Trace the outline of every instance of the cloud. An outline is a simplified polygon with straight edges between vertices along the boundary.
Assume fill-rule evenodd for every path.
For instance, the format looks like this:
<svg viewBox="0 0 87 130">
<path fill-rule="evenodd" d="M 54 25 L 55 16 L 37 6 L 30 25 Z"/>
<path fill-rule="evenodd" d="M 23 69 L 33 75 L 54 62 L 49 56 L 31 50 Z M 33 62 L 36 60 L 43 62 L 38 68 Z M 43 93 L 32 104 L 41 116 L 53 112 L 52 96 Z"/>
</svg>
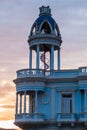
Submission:
<svg viewBox="0 0 87 130">
<path fill-rule="evenodd" d="M 13 105 L 7 104 L 3 104 L 5 105 L 0 105 L 0 108 L 11 109 L 15 108 L 15 103 L 14 105 L 12 104 Z"/>
<path fill-rule="evenodd" d="M 12 129 L 17 130 L 15 129 L 19 130 L 19 128 L 14 125 L 14 120 L 3 120 L 5 121 L 0 121 L 0 127 L 3 128 L 8 129 Z"/>
<path fill-rule="evenodd" d="M 0 82 L 0 120 L 3 120 L 14 119 L 15 109 L 15 86 L 11 83 L 4 80 Z"/>
<path fill-rule="evenodd" d="M 0 82 L 0 98 L 6 97 L 7 96 L 14 92 L 15 92 L 15 87 L 11 85 L 12 84 L 7 81 L 3 80 Z"/>
</svg>

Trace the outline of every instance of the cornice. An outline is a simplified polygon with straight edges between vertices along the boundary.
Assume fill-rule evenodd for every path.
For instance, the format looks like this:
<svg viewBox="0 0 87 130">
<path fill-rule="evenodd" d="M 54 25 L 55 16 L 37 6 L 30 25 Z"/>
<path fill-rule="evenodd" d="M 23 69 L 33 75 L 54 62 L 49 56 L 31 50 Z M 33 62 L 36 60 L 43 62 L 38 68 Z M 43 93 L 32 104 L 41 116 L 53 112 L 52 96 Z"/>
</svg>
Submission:
<svg viewBox="0 0 87 130">
<path fill-rule="evenodd" d="M 49 82 L 47 83 L 52 82 L 50 83 L 55 82 L 60 82 L 58 83 L 63 82 L 76 82 L 77 80 L 77 78 L 54 78 L 40 77 L 27 77 L 25 78 L 18 78 L 13 81 L 16 85 L 16 83 L 29 82 Z"/>
</svg>

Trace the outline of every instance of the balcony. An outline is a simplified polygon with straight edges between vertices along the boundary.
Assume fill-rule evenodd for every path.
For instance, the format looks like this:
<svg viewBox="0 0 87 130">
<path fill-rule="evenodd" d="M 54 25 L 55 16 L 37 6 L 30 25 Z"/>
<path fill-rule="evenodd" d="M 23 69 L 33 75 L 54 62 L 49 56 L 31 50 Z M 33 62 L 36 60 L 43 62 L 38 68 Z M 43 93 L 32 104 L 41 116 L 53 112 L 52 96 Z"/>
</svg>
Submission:
<svg viewBox="0 0 87 130">
<path fill-rule="evenodd" d="M 71 122 L 75 122 L 76 118 L 75 119 L 75 114 L 71 113 L 58 113 L 57 116 L 57 121 L 60 122 L 65 122 L 66 123 Z"/>
<path fill-rule="evenodd" d="M 18 71 L 17 72 L 17 78 L 21 78 L 30 77 L 43 77 L 44 75 L 44 70 L 40 69 L 23 69 Z"/>
<path fill-rule="evenodd" d="M 22 123 L 20 122 L 25 123 L 27 122 L 28 123 L 39 123 L 44 122 L 45 117 L 44 114 L 38 113 L 33 113 L 31 114 L 27 113 L 24 113 L 20 114 L 16 114 L 15 117 L 15 123 Z"/>
</svg>

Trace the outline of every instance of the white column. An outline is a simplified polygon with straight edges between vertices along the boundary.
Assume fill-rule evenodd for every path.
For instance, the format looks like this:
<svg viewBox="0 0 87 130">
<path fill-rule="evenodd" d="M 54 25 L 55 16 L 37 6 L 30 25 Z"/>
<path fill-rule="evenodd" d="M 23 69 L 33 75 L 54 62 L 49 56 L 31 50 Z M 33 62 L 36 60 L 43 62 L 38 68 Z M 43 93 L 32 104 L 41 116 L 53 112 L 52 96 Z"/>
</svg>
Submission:
<svg viewBox="0 0 87 130">
<path fill-rule="evenodd" d="M 20 94 L 20 115 L 22 112 L 22 94 Z"/>
<path fill-rule="evenodd" d="M 37 45 L 37 49 L 36 60 L 36 69 L 39 69 L 39 53 L 40 49 L 39 51 L 39 45 Z"/>
<path fill-rule="evenodd" d="M 16 93 L 16 114 L 18 114 L 18 93 Z"/>
<path fill-rule="evenodd" d="M 87 112 L 87 90 L 83 90 L 85 91 L 85 112 Z"/>
<path fill-rule="evenodd" d="M 51 48 L 50 61 L 50 69 L 54 69 L 54 46 L 52 44 Z"/>
<path fill-rule="evenodd" d="M 29 96 L 29 102 L 28 100 L 29 104 L 28 108 L 29 106 L 28 110 L 30 114 L 31 112 L 31 105 L 30 94 Z"/>
<path fill-rule="evenodd" d="M 24 113 L 26 113 L 26 90 L 24 93 Z"/>
<path fill-rule="evenodd" d="M 60 70 L 60 47 L 58 50 L 58 58 L 57 56 L 58 60 L 58 70 Z"/>
<path fill-rule="evenodd" d="M 32 69 L 32 49 L 30 47 L 29 54 L 29 69 Z"/>
<path fill-rule="evenodd" d="M 38 91 L 35 91 L 35 113 L 37 113 L 37 95 Z"/>
</svg>

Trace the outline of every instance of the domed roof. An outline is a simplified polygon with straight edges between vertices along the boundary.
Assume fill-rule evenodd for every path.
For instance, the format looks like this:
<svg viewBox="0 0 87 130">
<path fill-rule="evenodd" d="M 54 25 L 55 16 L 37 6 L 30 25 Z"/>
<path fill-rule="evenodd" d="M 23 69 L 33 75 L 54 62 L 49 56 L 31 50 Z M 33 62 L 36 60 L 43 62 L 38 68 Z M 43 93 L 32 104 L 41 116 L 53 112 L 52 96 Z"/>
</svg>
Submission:
<svg viewBox="0 0 87 130">
<path fill-rule="evenodd" d="M 48 5 L 47 7 L 41 6 L 43 7 L 38 8 L 40 9 L 40 13 L 39 16 L 34 23 L 31 29 L 31 31 L 30 36 L 38 34 L 50 34 L 58 36 L 60 36 L 60 32 L 57 24 L 53 18 L 51 16 L 51 10 Z"/>
</svg>

